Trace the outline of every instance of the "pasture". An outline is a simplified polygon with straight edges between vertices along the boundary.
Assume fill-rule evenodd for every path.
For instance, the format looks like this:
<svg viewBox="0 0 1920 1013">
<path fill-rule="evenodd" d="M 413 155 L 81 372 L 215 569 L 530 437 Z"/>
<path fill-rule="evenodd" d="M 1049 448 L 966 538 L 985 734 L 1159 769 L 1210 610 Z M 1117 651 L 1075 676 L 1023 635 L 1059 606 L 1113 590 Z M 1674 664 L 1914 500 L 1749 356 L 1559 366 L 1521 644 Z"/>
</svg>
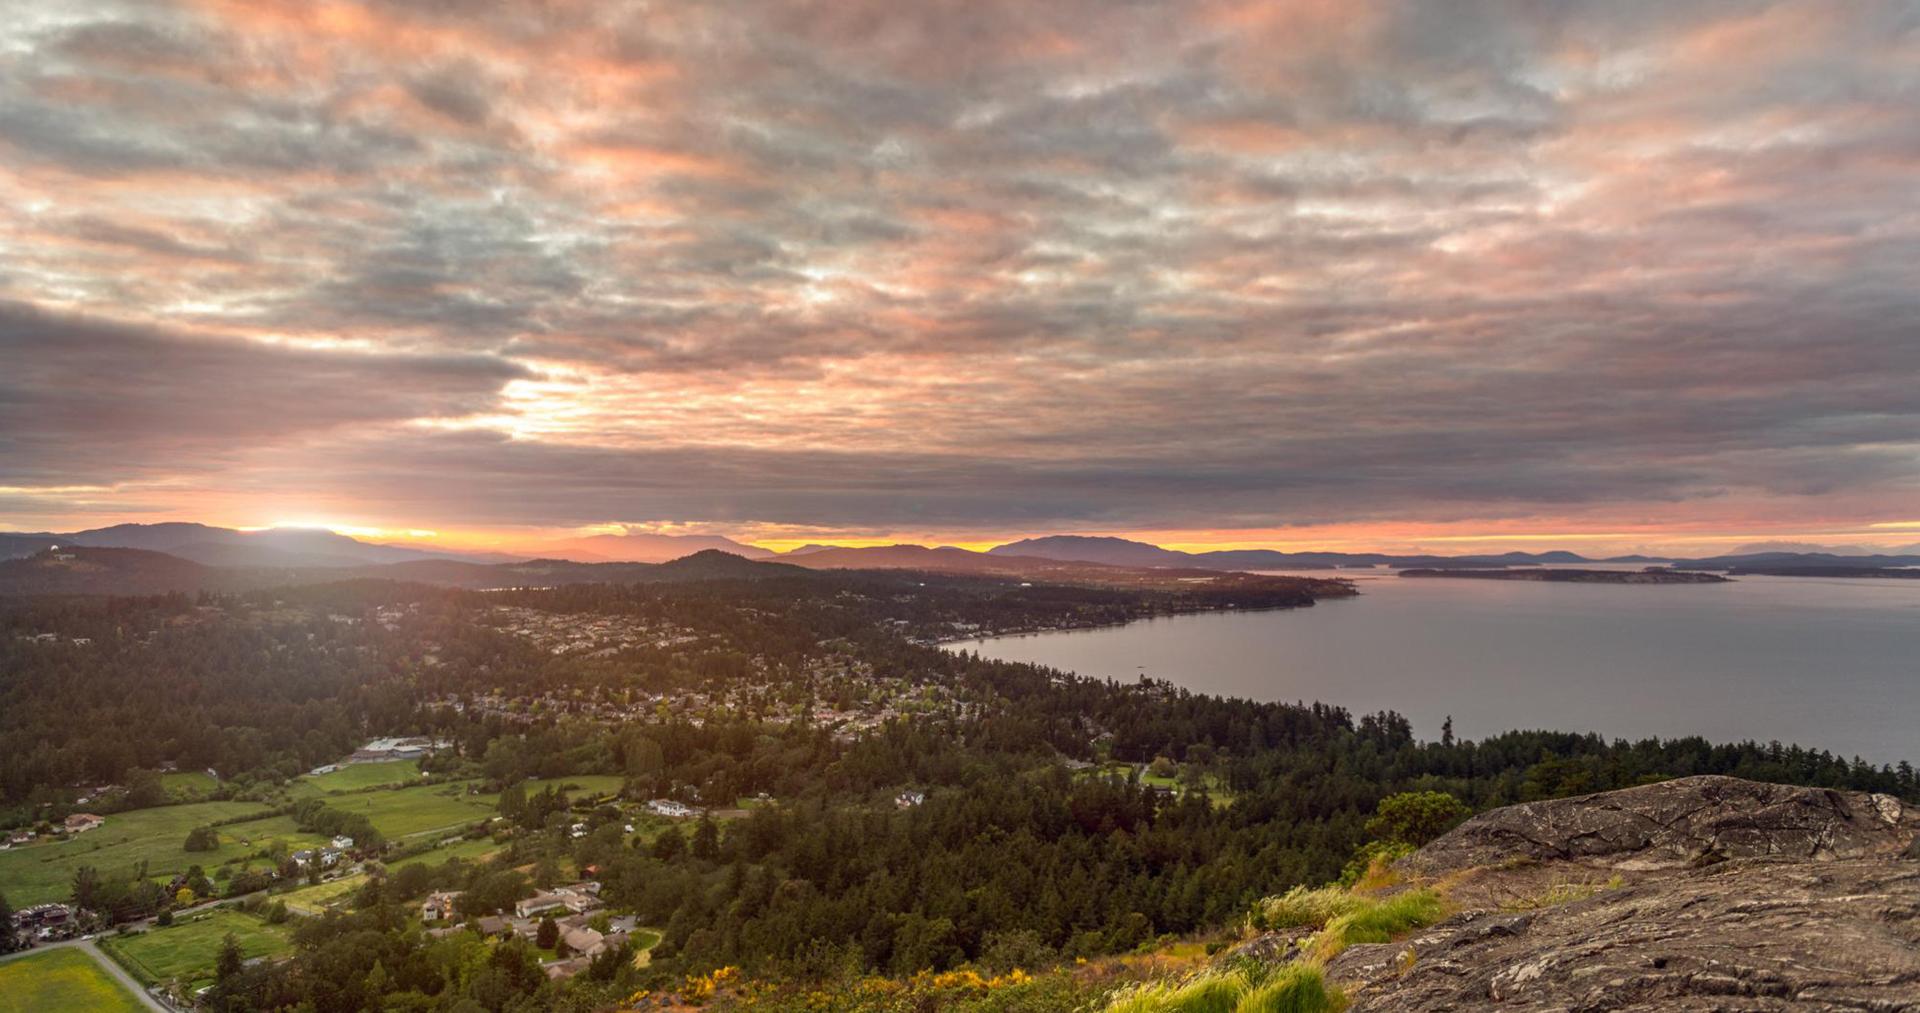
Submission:
<svg viewBox="0 0 1920 1013">
<path fill-rule="evenodd" d="M 211 981 L 224 936 L 232 932 L 245 958 L 274 956 L 291 951 L 290 935 L 285 927 L 272 925 L 259 918 L 223 908 L 183 919 L 170 927 L 158 928 L 134 935 L 102 938 L 100 946 L 114 955 L 135 978 L 148 985 L 175 980 L 188 984 L 189 989 Z"/>
<path fill-rule="evenodd" d="M 326 805 L 339 810 L 365 814 L 389 840 L 426 833 L 454 830 L 495 815 L 496 796 L 466 795 L 466 781 L 332 796 L 326 798 Z"/>
<path fill-rule="evenodd" d="M 397 760 L 381 762 L 352 764 L 325 774 L 304 776 L 298 780 L 322 793 L 355 791 L 388 786 L 413 784 L 422 777 L 418 760 Z"/>
<path fill-rule="evenodd" d="M 259 803 L 221 801 L 158 807 L 108 815 L 105 826 L 53 843 L 39 843 L 0 852 L 0 890 L 16 908 L 44 902 L 64 900 L 70 893 L 73 873 L 79 866 L 92 865 L 104 875 L 124 875 L 142 861 L 147 862 L 149 874 L 157 878 L 184 872 L 190 865 L 201 864 L 210 874 L 219 863 L 254 850 L 229 838 L 234 828 L 222 827 L 222 848 L 213 852 L 187 852 L 184 848 L 186 834 L 196 826 L 261 811 Z"/>
<path fill-rule="evenodd" d="M 62 947 L 0 962 L 0 1013 L 143 1013 L 147 1008 L 89 954 L 84 947 Z"/>
<path fill-rule="evenodd" d="M 285 903 L 290 910 L 307 915 L 318 915 L 334 904 L 345 901 L 366 882 L 367 877 L 363 872 L 336 880 L 305 887 L 280 895 L 276 899 Z"/>
<path fill-rule="evenodd" d="M 484 838 L 477 840 L 469 840 L 431 850 L 422 854 L 391 863 L 388 868 L 393 871 L 412 865 L 438 866 L 457 858 L 472 862 L 484 859 L 501 849 L 490 839 Z"/>
</svg>

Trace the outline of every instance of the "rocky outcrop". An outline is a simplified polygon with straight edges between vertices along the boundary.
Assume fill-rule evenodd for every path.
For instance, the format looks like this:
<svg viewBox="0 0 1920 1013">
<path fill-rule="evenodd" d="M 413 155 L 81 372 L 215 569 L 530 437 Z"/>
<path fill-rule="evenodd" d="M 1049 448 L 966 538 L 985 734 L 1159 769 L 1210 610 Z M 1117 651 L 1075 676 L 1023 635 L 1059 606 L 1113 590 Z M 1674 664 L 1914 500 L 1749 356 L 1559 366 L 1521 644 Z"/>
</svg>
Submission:
<svg viewBox="0 0 1920 1013">
<path fill-rule="evenodd" d="M 1408 941 L 1350 947 L 1327 967 L 1353 998 L 1352 1010 L 1403 1013 L 1481 1009 L 1572 1013 L 1611 1010 L 1759 1011 L 1788 1010 L 1920 1011 L 1920 811 L 1888 796 L 1761 784 L 1722 777 L 1696 777 L 1609 793 L 1511 807 L 1479 815 L 1402 862 L 1411 882 L 1440 886 L 1458 913 Z"/>
<path fill-rule="evenodd" d="M 1920 833 L 1920 806 L 1908 807 L 1892 796 L 1761 783 L 1728 777 L 1698 776 L 1605 793 L 1507 807 L 1478 816 L 1426 846 L 1404 863 L 1410 870 L 1432 874 L 1524 858 L 1573 861 L 1608 868 L 1639 869 L 1699 865 L 1735 858 L 1771 857 L 1812 860 L 1888 856 L 1904 851 Z"/>
</svg>

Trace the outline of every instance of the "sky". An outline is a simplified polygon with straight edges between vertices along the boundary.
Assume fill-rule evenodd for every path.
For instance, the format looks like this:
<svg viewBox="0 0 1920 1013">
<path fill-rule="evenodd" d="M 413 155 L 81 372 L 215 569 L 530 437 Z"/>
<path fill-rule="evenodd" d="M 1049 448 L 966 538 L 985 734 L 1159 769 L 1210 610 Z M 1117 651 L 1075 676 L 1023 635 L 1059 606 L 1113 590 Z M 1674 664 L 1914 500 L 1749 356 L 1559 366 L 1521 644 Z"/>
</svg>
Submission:
<svg viewBox="0 0 1920 1013">
<path fill-rule="evenodd" d="M 182 518 L 243 527 L 306 522 L 382 537 L 495 546 L 580 531 L 718 532 L 777 546 L 817 540 L 989 543 L 1032 533 L 1116 533 L 1182 546 L 1703 548 L 1766 539 L 1892 546 L 1920 541 L 1920 11 L 1914 2 L 1789 3 L 980 0 L 648 3 L 456 0 L 0 0 L 0 527 L 35 531 Z"/>
</svg>

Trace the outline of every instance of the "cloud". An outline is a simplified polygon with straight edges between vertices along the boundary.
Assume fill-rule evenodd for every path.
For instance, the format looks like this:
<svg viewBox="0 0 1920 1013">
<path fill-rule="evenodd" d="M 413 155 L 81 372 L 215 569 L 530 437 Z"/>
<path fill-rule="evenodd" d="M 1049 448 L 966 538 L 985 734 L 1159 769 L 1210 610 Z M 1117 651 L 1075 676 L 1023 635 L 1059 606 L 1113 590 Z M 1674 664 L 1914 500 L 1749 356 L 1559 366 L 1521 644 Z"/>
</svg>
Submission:
<svg viewBox="0 0 1920 1013">
<path fill-rule="evenodd" d="M 392 512 L 391 523 L 547 524 L 663 520 L 932 529 L 1263 527 L 1332 519 L 1511 518 L 1896 519 L 1919 485 L 1920 189 L 1920 21 L 1909 4 L 1221 2 L 546 4 L 185 0 L 20 18 L 0 31 L 13 60 L 0 68 L 0 297 L 9 357 L 0 447 L 29 484 L 90 487 L 190 477 L 199 495 L 262 503 L 290 486 Z"/>
</svg>

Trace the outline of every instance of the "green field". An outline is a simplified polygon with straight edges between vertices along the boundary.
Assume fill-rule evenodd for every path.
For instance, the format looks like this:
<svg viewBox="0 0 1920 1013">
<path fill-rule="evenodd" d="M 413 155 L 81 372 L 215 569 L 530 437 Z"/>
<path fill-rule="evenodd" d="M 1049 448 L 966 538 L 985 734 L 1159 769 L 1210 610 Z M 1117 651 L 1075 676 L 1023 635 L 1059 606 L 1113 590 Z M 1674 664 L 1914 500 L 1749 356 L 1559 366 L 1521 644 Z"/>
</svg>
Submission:
<svg viewBox="0 0 1920 1013">
<path fill-rule="evenodd" d="M 414 865 L 438 866 L 456 858 L 472 861 L 478 861 L 498 851 L 501 847 L 489 839 L 463 841 L 457 844 L 441 847 L 413 857 L 394 862 L 389 867 L 390 871 Z"/>
<path fill-rule="evenodd" d="M 618 793 L 623 786 L 624 778 L 617 775 L 593 775 L 589 774 L 545 779 L 530 779 L 523 782 L 526 793 L 530 796 L 550 786 L 557 790 L 565 789 L 571 798 L 597 798 Z M 497 796 L 488 796 L 497 804 Z"/>
<path fill-rule="evenodd" d="M 226 909 L 217 910 L 181 921 L 170 927 L 155 929 L 137 935 L 104 938 L 99 945 L 115 955 L 134 977 L 148 985 L 177 979 L 192 986 L 210 981 L 225 934 L 233 933 L 245 958 L 277 955 L 291 950 L 290 934 L 284 927 L 271 925 L 259 918 Z"/>
<path fill-rule="evenodd" d="M 307 914 L 316 915 L 324 912 L 328 906 L 345 898 L 357 890 L 366 882 L 367 876 L 363 873 L 333 881 L 305 887 L 280 895 L 276 899 L 285 903 L 292 910 Z"/>
<path fill-rule="evenodd" d="M 258 803 L 222 801 L 160 807 L 108 815 L 105 826 L 54 844 L 39 844 L 0 852 L 0 890 L 16 908 L 43 902 L 63 900 L 69 895 L 74 870 L 83 865 L 93 865 L 105 875 L 124 875 L 141 861 L 149 862 L 149 874 L 157 878 L 183 872 L 192 864 L 201 864 L 210 874 L 219 863 L 252 850 L 228 836 L 237 827 L 222 827 L 222 847 L 219 851 L 190 853 L 183 848 L 188 830 L 214 821 L 262 811 Z"/>
<path fill-rule="evenodd" d="M 323 793 L 341 791 L 353 791 L 385 786 L 411 784 L 422 777 L 418 760 L 399 760 L 383 762 L 353 764 L 323 775 L 309 775 L 298 779 Z"/>
<path fill-rule="evenodd" d="M 329 797 L 326 804 L 333 808 L 365 814 L 386 837 L 393 840 L 412 835 L 457 829 L 496 815 L 496 800 L 491 796 L 470 796 L 465 793 L 466 782 L 431 785 Z"/>
<path fill-rule="evenodd" d="M 218 782 L 210 775 L 203 771 L 164 772 L 160 776 L 161 784 L 171 798 L 182 801 L 192 800 L 202 798 L 213 792 L 218 786 Z"/>
<path fill-rule="evenodd" d="M 143 1013 L 147 1008 L 80 947 L 67 947 L 42 952 L 0 963 L 0 1013 Z"/>
</svg>

